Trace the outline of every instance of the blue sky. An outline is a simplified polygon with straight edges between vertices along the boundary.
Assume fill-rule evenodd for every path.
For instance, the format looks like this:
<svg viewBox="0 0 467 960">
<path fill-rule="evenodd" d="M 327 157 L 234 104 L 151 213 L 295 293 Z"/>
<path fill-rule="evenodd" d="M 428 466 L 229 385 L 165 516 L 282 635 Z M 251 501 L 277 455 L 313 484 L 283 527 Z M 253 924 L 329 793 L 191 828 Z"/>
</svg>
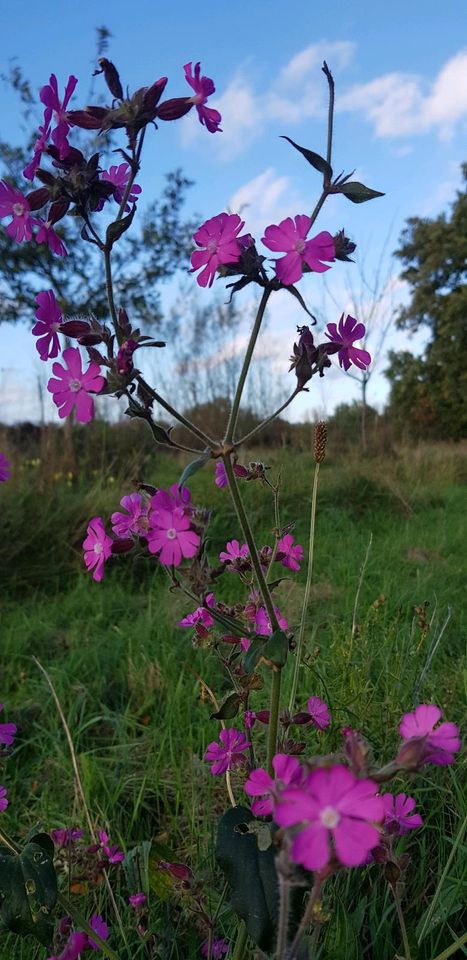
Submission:
<svg viewBox="0 0 467 960">
<path fill-rule="evenodd" d="M 179 165 L 195 181 L 186 212 L 198 211 L 204 218 L 242 205 L 248 229 L 258 238 L 266 224 L 312 209 L 319 189 L 319 178 L 279 136 L 285 133 L 302 144 L 324 153 L 326 129 L 325 86 L 319 69 L 325 57 L 334 73 L 337 88 L 334 157 L 335 171 L 356 169 L 356 177 L 387 195 L 363 206 L 332 198 L 324 209 L 318 227 L 334 232 L 343 226 L 356 241 L 370 277 L 387 235 L 394 249 L 405 219 L 411 215 L 432 216 L 447 206 L 460 182 L 459 167 L 465 156 L 467 120 L 467 46 L 463 47 L 458 24 L 465 22 L 465 0 L 451 0 L 448 7 L 427 0 L 384 5 L 360 1 L 327 5 L 298 0 L 239 3 L 138 2 L 130 6 L 121 0 L 106 4 L 85 0 L 73 5 L 51 0 L 39 5 L 28 0 L 2 37 L 2 73 L 14 56 L 37 90 L 55 71 L 61 86 L 71 72 L 80 79 L 74 103 L 87 103 L 93 67 L 95 28 L 104 23 L 112 33 L 108 55 L 118 66 L 123 83 L 133 89 L 166 74 L 169 78 L 167 96 L 186 95 L 182 64 L 200 59 L 205 73 L 215 79 L 217 91 L 211 103 L 223 112 L 223 134 L 210 135 L 198 124 L 194 111 L 180 123 L 163 125 L 157 134 L 150 132 L 140 182 L 147 198 L 159 189 L 162 173 Z M 0 420 L 29 418 L 37 407 L 35 380 L 38 363 L 29 330 L 5 326 L 0 327 Z M 301 289 L 308 301 L 336 321 L 340 310 L 351 308 L 347 279 L 358 287 L 358 268 L 338 263 L 326 276 L 326 297 L 320 276 L 307 277 Z M 272 366 L 282 379 L 296 326 L 304 318 L 280 296 L 272 310 L 268 338 L 277 357 Z M 337 402 L 357 396 L 357 385 L 336 372 L 297 405 L 293 417 L 308 417 L 312 410 L 331 411 Z M 15 98 L 2 88 L 1 138 L 22 141 Z M 391 306 L 407 294 L 394 275 L 375 322 L 378 329 Z M 371 385 L 369 400 L 381 406 L 388 390 L 380 357 Z M 421 349 L 423 336 L 410 341 L 400 333 L 390 334 L 386 346 Z M 240 349 L 246 332 L 242 329 L 232 337 Z M 174 285 L 165 294 L 168 303 Z"/>
</svg>

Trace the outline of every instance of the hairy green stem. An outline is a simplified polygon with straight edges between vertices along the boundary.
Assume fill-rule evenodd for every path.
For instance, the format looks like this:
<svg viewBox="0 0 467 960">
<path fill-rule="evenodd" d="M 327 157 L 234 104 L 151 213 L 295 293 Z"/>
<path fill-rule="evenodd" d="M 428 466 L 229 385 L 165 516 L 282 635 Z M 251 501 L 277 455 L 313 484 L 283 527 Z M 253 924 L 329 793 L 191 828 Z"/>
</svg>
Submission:
<svg viewBox="0 0 467 960">
<path fill-rule="evenodd" d="M 412 960 L 411 955 L 406 926 L 401 904 L 400 896 L 395 884 L 390 884 L 394 896 L 395 904 L 399 922 L 404 948 L 405 956 L 404 960 Z"/>
<path fill-rule="evenodd" d="M 316 905 L 320 899 L 324 880 L 319 874 L 315 874 L 314 881 L 308 903 L 293 941 L 290 952 L 288 955 L 288 960 L 295 960 L 299 946 L 306 932 L 307 928 L 313 919 L 313 915 Z"/>
<path fill-rule="evenodd" d="M 247 929 L 244 921 L 242 920 L 239 924 L 237 934 L 237 938 L 232 956 L 232 960 L 245 960 L 245 955 L 244 953 L 248 938 Z"/>
<path fill-rule="evenodd" d="M 137 381 L 149 395 L 154 400 L 190 431 L 193 435 L 197 437 L 210 448 L 217 446 L 214 441 L 194 424 L 178 411 L 167 401 L 151 387 L 147 383 L 141 375 L 137 375 Z"/>
<path fill-rule="evenodd" d="M 258 433 L 269 423 L 277 417 L 291 403 L 301 390 L 297 387 L 288 399 L 272 414 L 264 420 L 247 434 L 235 443 L 235 447 L 239 447 L 249 440 Z"/>
<path fill-rule="evenodd" d="M 225 437 L 225 443 L 231 443 L 235 432 L 243 390 L 257 340 L 261 327 L 268 299 L 271 293 L 271 287 L 266 287 L 263 292 L 262 298 L 257 313 L 244 359 L 231 410 Z"/>
<path fill-rule="evenodd" d="M 267 769 L 270 775 L 273 776 L 273 771 L 272 760 L 277 751 L 277 742 L 279 718 L 281 683 L 282 670 L 277 667 L 272 667 L 272 678 L 270 708 L 270 713 L 268 729 Z"/>
<path fill-rule="evenodd" d="M 279 869 L 278 874 L 278 879 L 280 899 L 278 925 L 277 943 L 276 948 L 275 960 L 285 960 L 287 945 L 290 909 L 290 885 L 285 879 Z"/>
<path fill-rule="evenodd" d="M 333 77 L 325 61 L 324 61 L 322 69 L 328 82 L 329 90 L 328 124 L 327 145 L 327 152 L 326 157 L 328 165 L 331 165 L 332 147 L 333 125 L 335 90 Z"/>
<path fill-rule="evenodd" d="M 315 466 L 313 487 L 311 505 L 310 528 L 307 576 L 303 601 L 302 612 L 296 651 L 296 656 L 289 703 L 289 711 L 293 714 L 298 683 L 299 672 L 303 650 L 305 630 L 311 587 L 313 568 L 314 546 L 316 519 L 316 510 L 319 469 L 320 464 L 316 462 Z"/>
</svg>

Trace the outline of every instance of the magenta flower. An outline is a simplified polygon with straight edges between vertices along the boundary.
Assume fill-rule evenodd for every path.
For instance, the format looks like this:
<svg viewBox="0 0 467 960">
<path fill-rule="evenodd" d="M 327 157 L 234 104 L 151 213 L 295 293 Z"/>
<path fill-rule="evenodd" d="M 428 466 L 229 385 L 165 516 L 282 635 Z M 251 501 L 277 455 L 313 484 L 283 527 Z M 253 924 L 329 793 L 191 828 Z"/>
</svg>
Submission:
<svg viewBox="0 0 467 960">
<path fill-rule="evenodd" d="M 417 828 L 423 825 L 423 818 L 418 814 L 413 812 L 417 803 L 413 798 L 401 793 L 396 796 L 389 793 L 382 796 L 385 810 L 385 820 L 384 825 L 387 833 L 393 835 L 403 835 L 409 832 L 409 830 Z"/>
<path fill-rule="evenodd" d="M 107 858 L 110 864 L 116 864 L 122 862 L 125 858 L 125 854 L 115 845 L 109 846 L 109 835 L 104 831 L 99 831 L 98 834 L 99 841 L 103 852 Z"/>
<path fill-rule="evenodd" d="M 37 321 L 32 330 L 32 334 L 38 337 L 36 344 L 41 360 L 53 359 L 58 355 L 60 348 L 58 333 L 62 319 L 62 315 L 55 298 L 53 290 L 40 292 L 35 298 L 38 305 L 35 315 Z"/>
<path fill-rule="evenodd" d="M 220 552 L 219 557 L 222 563 L 231 565 L 243 560 L 249 556 L 249 549 L 246 543 L 241 545 L 238 540 L 234 539 L 226 544 L 226 550 Z"/>
<path fill-rule="evenodd" d="M 365 370 L 371 362 L 371 356 L 367 351 L 353 346 L 354 341 L 362 339 L 365 334 L 365 326 L 349 315 L 344 319 L 344 314 L 342 314 L 338 325 L 334 323 L 328 323 L 325 334 L 333 345 L 339 346 L 338 354 L 339 364 L 344 370 L 348 370 L 352 363 L 360 369 Z"/>
<path fill-rule="evenodd" d="M 220 742 L 211 742 L 208 746 L 204 756 L 205 761 L 213 761 L 211 768 L 211 775 L 217 775 L 222 774 L 244 761 L 243 751 L 247 750 L 252 745 L 246 738 L 243 732 L 234 728 L 222 729 L 219 736 Z"/>
<path fill-rule="evenodd" d="M 107 941 L 109 934 L 109 930 L 108 926 L 100 915 L 93 915 L 89 921 L 89 925 L 102 940 Z M 101 947 L 89 937 L 88 940 L 88 946 L 93 949 L 100 951 Z"/>
<path fill-rule="evenodd" d="M 191 515 L 193 508 L 191 502 L 191 493 L 188 487 L 179 487 L 177 483 L 174 483 L 167 492 L 160 488 L 151 499 L 151 508 L 156 511 L 161 510 L 173 511 L 176 507 L 182 509 L 187 515 Z"/>
<path fill-rule="evenodd" d="M 159 559 L 164 564 L 178 566 L 183 560 L 196 556 L 200 541 L 199 535 L 191 529 L 190 520 L 185 514 L 183 508 L 178 507 L 172 510 L 159 509 L 152 512 L 150 518 L 151 526 L 147 534 L 149 551 L 154 554 L 159 553 Z"/>
<path fill-rule="evenodd" d="M 9 479 L 11 473 L 10 469 L 11 463 L 3 453 L 0 453 L 0 483 L 5 482 Z"/>
<path fill-rule="evenodd" d="M 323 869 L 334 854 L 344 866 L 351 867 L 363 864 L 371 850 L 378 844 L 380 834 L 374 823 L 383 820 L 385 811 L 382 798 L 377 795 L 378 786 L 369 779 L 357 779 L 346 767 L 337 765 L 313 770 L 300 787 L 288 787 L 282 794 L 274 809 L 274 819 L 281 827 L 299 827 L 298 832 L 294 831 L 291 852 L 292 859 L 309 870 L 318 871 Z"/>
<path fill-rule="evenodd" d="M 138 493 L 134 492 L 123 497 L 120 502 L 121 505 L 128 513 L 114 512 L 111 516 L 112 529 L 116 536 L 120 538 L 128 537 L 132 534 L 143 536 L 147 536 L 149 525 L 149 517 L 150 503 Z"/>
<path fill-rule="evenodd" d="M 307 709 L 312 719 L 312 722 L 315 727 L 322 730 L 330 725 L 330 713 L 327 704 L 318 697 L 314 696 L 308 699 L 307 704 Z"/>
<path fill-rule="evenodd" d="M 83 830 L 79 828 L 61 828 L 51 831 L 50 836 L 55 846 L 62 848 L 72 848 L 77 841 L 83 837 Z"/>
<path fill-rule="evenodd" d="M 25 240 L 30 241 L 32 237 L 32 227 L 34 222 L 30 215 L 30 208 L 27 198 L 18 190 L 9 185 L 6 181 L 0 180 L 0 219 L 11 215 L 12 219 L 6 230 L 9 237 L 19 243 Z"/>
<path fill-rule="evenodd" d="M 43 125 L 39 127 L 39 136 L 34 146 L 33 158 L 23 171 L 23 176 L 28 180 L 32 181 L 40 164 L 42 155 L 46 148 L 50 136 L 52 112 L 51 108 L 47 108 L 44 113 L 44 118 Z"/>
<path fill-rule="evenodd" d="M 295 571 L 300 571 L 300 564 L 304 557 L 304 552 L 303 547 L 298 544 L 294 544 L 294 536 L 287 534 L 279 540 L 276 558 L 283 566 Z"/>
<path fill-rule="evenodd" d="M 229 945 L 224 938 L 214 938 L 211 945 L 211 951 L 209 954 L 209 942 L 205 940 L 200 949 L 201 956 L 206 957 L 210 956 L 214 960 L 221 960 L 228 953 Z"/>
<path fill-rule="evenodd" d="M 442 715 L 441 710 L 435 705 L 428 705 L 422 704 L 417 706 L 414 712 L 410 712 L 404 715 L 400 724 L 400 733 L 404 743 L 402 750 L 405 750 L 405 744 L 415 741 L 415 747 L 417 744 L 422 746 L 420 762 L 423 764 L 430 763 L 437 765 L 447 765 L 454 762 L 454 754 L 459 751 L 461 743 L 457 726 L 451 722 L 443 722 L 437 728 L 436 726 Z"/>
<path fill-rule="evenodd" d="M 47 388 L 49 392 L 53 394 L 53 401 L 59 409 L 59 417 L 63 419 L 76 407 L 76 419 L 81 423 L 86 423 L 92 420 L 94 413 L 94 406 L 91 394 L 98 393 L 104 388 L 106 381 L 100 374 L 100 366 L 92 360 L 87 370 L 83 372 L 81 356 L 78 348 L 68 348 L 63 351 L 63 358 L 65 365 L 55 362 L 52 369 L 56 379 L 52 378 L 48 381 Z"/>
<path fill-rule="evenodd" d="M 106 534 L 104 522 L 101 517 L 95 517 L 90 522 L 87 528 L 87 536 L 83 542 L 84 560 L 87 570 L 93 569 L 93 579 L 98 582 L 102 580 L 104 571 L 104 567 L 105 561 L 111 556 L 113 539 Z"/>
<path fill-rule="evenodd" d="M 228 479 L 223 461 L 217 461 L 215 468 L 215 485 L 219 488 L 225 488 L 228 484 Z"/>
<path fill-rule="evenodd" d="M 4 786 L 0 786 L 0 812 L 4 812 L 8 806 L 9 802 L 7 796 L 7 790 Z"/>
<path fill-rule="evenodd" d="M 141 892 L 136 894 L 130 895 L 129 899 L 129 903 L 133 909 L 138 910 L 145 905 L 147 901 L 147 896 Z"/>
<path fill-rule="evenodd" d="M 58 90 L 58 84 L 55 74 L 51 74 L 49 80 L 49 84 L 44 86 L 40 92 L 40 99 L 46 108 L 44 119 L 44 123 L 53 116 L 56 124 L 51 136 L 53 142 L 59 151 L 60 160 L 64 159 L 70 151 L 70 146 L 67 138 L 70 128 L 67 118 L 67 109 L 69 102 L 78 82 L 77 78 L 70 75 L 66 86 L 64 96 L 62 101 L 60 101 Z"/>
<path fill-rule="evenodd" d="M 271 225 L 266 228 L 262 241 L 266 247 L 275 252 L 285 251 L 286 255 L 275 262 L 276 275 L 280 281 L 286 285 L 295 284 L 302 276 L 305 263 L 314 272 L 325 272 L 331 267 L 321 261 L 335 261 L 335 250 L 333 238 L 326 230 L 309 240 L 305 240 L 311 226 L 311 218 L 306 215 L 298 215 L 293 219 L 289 217 L 281 221 L 279 225 Z"/>
<path fill-rule="evenodd" d="M 238 214 L 231 214 L 221 213 L 205 222 L 194 235 L 194 240 L 200 249 L 193 252 L 191 256 L 191 273 L 204 266 L 197 278 L 197 282 L 201 287 L 212 286 L 217 269 L 220 265 L 236 263 L 239 259 L 242 251 L 238 236 L 243 227 L 244 223 Z"/>
<path fill-rule="evenodd" d="M 46 244 L 53 253 L 58 256 L 67 256 L 68 252 L 65 245 L 49 221 L 45 221 L 40 218 L 37 218 L 32 221 L 39 229 L 35 237 L 36 242 L 40 244 Z"/>
<path fill-rule="evenodd" d="M 264 607 L 259 607 L 255 615 L 255 626 L 257 634 L 262 635 L 271 635 L 273 631 L 268 614 Z M 288 630 L 288 622 L 286 618 L 281 615 L 279 608 L 275 606 L 274 608 L 279 625 L 282 630 Z"/>
<path fill-rule="evenodd" d="M 113 165 L 107 170 L 102 172 L 101 179 L 110 183 L 115 187 L 114 192 L 114 198 L 117 203 L 121 203 L 131 174 L 131 166 L 127 163 L 123 163 L 119 165 Z M 133 183 L 125 209 L 128 213 L 131 208 L 130 203 L 136 203 L 143 189 L 138 184 Z"/>
<path fill-rule="evenodd" d="M 252 771 L 244 786 L 245 792 L 250 796 L 262 797 L 262 799 L 254 801 L 251 808 L 255 816 L 266 816 L 272 813 L 275 801 L 279 798 L 281 789 L 285 786 L 296 786 L 302 782 L 304 775 L 304 771 L 299 762 L 295 757 L 280 753 L 275 755 L 272 762 L 275 775 L 274 780 L 264 768 L 258 768 Z"/>
<path fill-rule="evenodd" d="M 13 746 L 15 736 L 17 732 L 17 726 L 13 723 L 0 723 L 0 744 L 4 744 L 6 746 Z M 3 704 L 0 704 L 0 712 L 4 709 Z"/>
<path fill-rule="evenodd" d="M 221 121 L 221 114 L 216 110 L 205 106 L 208 97 L 214 93 L 216 88 L 212 79 L 200 75 L 200 62 L 195 64 L 194 76 L 192 72 L 192 61 L 184 65 L 185 78 L 195 92 L 195 96 L 189 99 L 195 104 L 201 124 L 206 126 L 209 132 L 222 132 L 219 125 Z"/>
<path fill-rule="evenodd" d="M 89 945 L 89 941 L 87 935 L 81 932 L 72 932 L 63 950 L 58 957 L 56 956 L 49 957 L 48 960 L 80 960 L 83 951 L 87 949 Z"/>
<path fill-rule="evenodd" d="M 215 598 L 212 592 L 205 597 L 205 606 L 199 606 L 193 613 L 189 614 L 180 621 L 178 623 L 179 626 L 194 626 L 199 623 L 208 628 L 214 625 L 214 619 L 206 608 L 206 606 L 213 608 L 215 605 Z"/>
</svg>

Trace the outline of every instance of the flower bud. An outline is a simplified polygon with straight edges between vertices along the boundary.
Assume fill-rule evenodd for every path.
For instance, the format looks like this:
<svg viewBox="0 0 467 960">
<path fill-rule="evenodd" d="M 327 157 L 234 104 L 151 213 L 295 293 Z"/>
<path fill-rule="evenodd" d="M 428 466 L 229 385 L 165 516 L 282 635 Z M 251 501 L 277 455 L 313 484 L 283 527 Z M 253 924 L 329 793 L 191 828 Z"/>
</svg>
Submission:
<svg viewBox="0 0 467 960">
<path fill-rule="evenodd" d="M 193 104 L 189 98 L 174 98 L 165 101 L 158 106 L 156 116 L 163 121 L 170 121 L 178 119 L 187 114 L 192 109 Z"/>
<path fill-rule="evenodd" d="M 56 200 L 56 201 L 52 203 L 49 209 L 47 218 L 49 224 L 55 224 L 64 217 L 68 210 L 70 205 L 70 201 L 66 199 Z"/>
<path fill-rule="evenodd" d="M 316 362 L 318 357 L 318 351 L 314 344 L 313 336 L 308 326 L 296 327 L 300 335 L 298 343 L 295 343 L 293 347 L 293 355 L 290 359 L 291 364 L 289 371 L 294 369 L 297 377 L 297 386 L 301 390 L 313 375 L 313 366 Z"/>
<path fill-rule="evenodd" d="M 427 748 L 427 736 L 418 737 L 410 739 L 402 743 L 396 758 L 395 763 L 399 768 L 409 772 L 414 772 L 424 765 Z"/>
<path fill-rule="evenodd" d="M 42 187 L 28 193 L 26 196 L 30 210 L 33 211 L 40 209 L 48 202 L 50 195 L 49 191 L 46 187 Z"/>
<path fill-rule="evenodd" d="M 118 555 L 126 553 L 132 550 L 134 545 L 134 542 L 132 538 L 121 538 L 113 541 L 111 548 L 112 555 Z"/>
<path fill-rule="evenodd" d="M 72 319 L 62 322 L 60 325 L 60 332 L 66 336 L 72 338 L 80 338 L 89 333 L 90 329 L 90 325 L 87 321 L 76 319 Z"/>
<path fill-rule="evenodd" d="M 168 77 L 162 77 L 146 90 L 143 99 L 144 108 L 150 111 L 154 110 L 158 104 L 167 83 Z"/>
<path fill-rule="evenodd" d="M 135 350 L 137 349 L 138 345 L 136 341 L 131 339 L 123 343 L 118 352 L 116 361 L 118 374 L 123 376 L 131 373 L 133 369 L 133 364 L 132 357 Z"/>
<path fill-rule="evenodd" d="M 353 262 L 350 255 L 356 250 L 356 244 L 346 237 L 343 229 L 333 237 L 335 252 L 335 258 L 342 261 Z"/>
<path fill-rule="evenodd" d="M 352 770 L 357 775 L 363 774 L 366 775 L 368 771 L 368 762 L 369 748 L 366 742 L 358 731 L 346 726 L 342 731 L 344 739 L 344 752 L 348 759 Z"/>
<path fill-rule="evenodd" d="M 169 872 L 175 879 L 185 881 L 191 881 L 194 877 L 193 873 L 190 868 L 186 865 L 178 863 L 172 863 L 163 860 L 159 862 L 159 869 Z"/>
<path fill-rule="evenodd" d="M 110 111 L 108 107 L 88 106 L 85 109 L 69 111 L 66 114 L 66 121 L 72 126 L 76 126 L 81 128 L 90 130 L 95 129 L 100 129 Z"/>
<path fill-rule="evenodd" d="M 120 307 L 118 313 L 118 323 L 121 330 L 125 337 L 128 338 L 131 332 L 131 327 L 128 316 L 127 312 L 124 307 Z"/>
</svg>

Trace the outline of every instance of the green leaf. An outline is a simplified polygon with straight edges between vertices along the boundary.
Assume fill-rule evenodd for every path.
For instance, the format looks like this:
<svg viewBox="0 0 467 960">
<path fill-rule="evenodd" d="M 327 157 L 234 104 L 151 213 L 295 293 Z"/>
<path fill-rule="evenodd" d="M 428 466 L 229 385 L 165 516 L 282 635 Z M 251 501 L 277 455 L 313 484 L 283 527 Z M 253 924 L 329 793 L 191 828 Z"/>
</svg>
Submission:
<svg viewBox="0 0 467 960">
<path fill-rule="evenodd" d="M 136 211 L 136 206 L 135 204 L 128 215 L 112 223 L 107 227 L 106 236 L 106 245 L 110 251 L 115 242 L 121 237 L 123 233 L 127 231 L 131 225 Z"/>
<path fill-rule="evenodd" d="M 343 184 L 337 192 L 340 192 L 345 195 L 348 199 L 355 203 L 361 203 L 379 197 L 384 196 L 385 194 L 367 187 L 362 183 L 355 181 L 350 181 Z"/>
<path fill-rule="evenodd" d="M 299 151 L 312 166 L 319 172 L 323 174 L 325 181 L 330 182 L 333 172 L 331 165 L 327 161 L 327 160 L 315 152 L 306 148 L 300 146 L 287 136 L 282 136 L 282 138 L 287 140 L 295 149 Z"/>
<path fill-rule="evenodd" d="M 179 490 L 185 483 L 188 479 L 205 466 L 210 459 L 210 451 L 206 449 L 206 452 L 199 458 L 188 464 L 183 471 L 178 483 Z"/>
<path fill-rule="evenodd" d="M 267 640 L 264 636 L 256 635 L 252 640 L 243 661 L 243 666 L 246 672 L 249 673 L 253 672 L 264 652 Z"/>
<path fill-rule="evenodd" d="M 224 720 L 229 719 L 233 719 L 237 714 L 243 699 L 235 692 L 229 695 L 225 700 L 218 711 L 210 715 L 210 719 Z"/>
<path fill-rule="evenodd" d="M 171 438 L 170 434 L 173 428 L 169 428 L 167 431 L 165 428 L 149 419 L 148 420 L 149 426 L 156 442 L 166 445 L 175 446 Z"/>
<path fill-rule="evenodd" d="M 26 844 L 19 854 L 14 854 L 3 848 L 0 853 L 0 922 L 9 930 L 22 936 L 32 935 L 44 945 L 49 946 L 52 940 L 54 925 L 50 915 L 57 899 L 57 880 L 53 863 L 50 838 L 43 834 L 39 834 Z"/>
<path fill-rule="evenodd" d="M 326 954 L 334 960 L 357 960 L 361 956 L 359 948 L 357 936 L 350 915 L 346 910 L 341 901 L 338 898 L 335 902 L 331 920 L 326 928 L 326 937 L 325 942 Z"/>
<path fill-rule="evenodd" d="M 316 318 L 307 307 L 305 302 L 301 294 L 294 285 L 284 285 L 280 288 L 286 290 L 297 299 L 300 305 L 312 320 L 315 325 L 317 321 Z"/>
<path fill-rule="evenodd" d="M 289 648 L 287 635 L 281 630 L 277 630 L 268 638 L 264 646 L 263 656 L 268 662 L 277 667 L 282 668 L 286 662 Z"/>
</svg>

